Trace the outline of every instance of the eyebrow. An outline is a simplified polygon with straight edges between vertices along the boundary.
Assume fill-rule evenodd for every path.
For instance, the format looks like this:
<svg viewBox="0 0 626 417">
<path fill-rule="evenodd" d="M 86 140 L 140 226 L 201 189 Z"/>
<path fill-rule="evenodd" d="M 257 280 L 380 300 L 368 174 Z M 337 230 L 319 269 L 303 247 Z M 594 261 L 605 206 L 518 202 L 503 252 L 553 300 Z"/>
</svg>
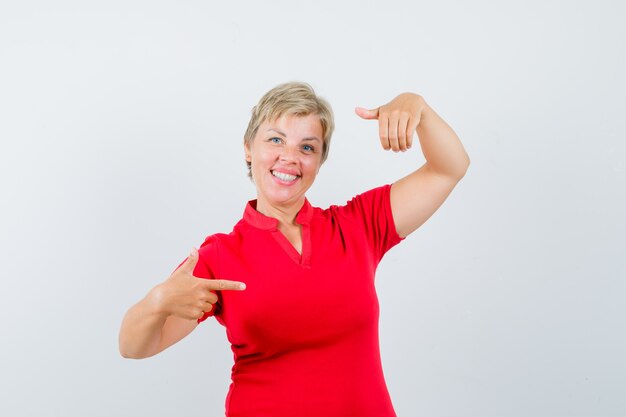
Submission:
<svg viewBox="0 0 626 417">
<path fill-rule="evenodd" d="M 307 137 L 302 139 L 302 141 L 316 141 L 321 142 L 321 141 L 318 137 L 314 136 L 310 137 Z M 287 137 L 287 135 L 285 133 L 275 129 L 270 128 L 268 131 L 272 131 L 277 133 L 285 137 Z"/>
</svg>

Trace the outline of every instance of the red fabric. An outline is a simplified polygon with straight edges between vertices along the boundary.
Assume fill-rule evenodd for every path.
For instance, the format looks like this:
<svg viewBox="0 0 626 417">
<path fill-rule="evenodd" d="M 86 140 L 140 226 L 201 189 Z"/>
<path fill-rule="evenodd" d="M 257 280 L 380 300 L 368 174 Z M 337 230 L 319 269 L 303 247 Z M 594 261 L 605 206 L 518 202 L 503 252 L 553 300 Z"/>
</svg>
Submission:
<svg viewBox="0 0 626 417">
<path fill-rule="evenodd" d="M 218 234 L 208 237 L 199 250 L 200 258 L 194 273 L 198 277 L 237 280 L 247 283 L 246 291 L 218 291 L 219 300 L 214 309 L 197 321 L 201 322 L 212 314 L 226 328 L 235 361 L 232 371 L 232 382 L 226 401 L 226 416 L 231 417 L 331 417 L 335 416 L 390 417 L 395 415 L 384 379 L 380 358 L 378 332 L 379 307 L 374 284 L 374 272 L 385 252 L 401 241 L 394 226 L 389 199 L 390 184 L 357 195 L 344 206 L 332 206 L 325 210 L 312 207 L 306 200 L 295 220 L 302 225 L 302 257 L 276 227 L 278 221 L 255 211 L 255 199 L 247 204 L 243 217 L 229 234 Z"/>
</svg>

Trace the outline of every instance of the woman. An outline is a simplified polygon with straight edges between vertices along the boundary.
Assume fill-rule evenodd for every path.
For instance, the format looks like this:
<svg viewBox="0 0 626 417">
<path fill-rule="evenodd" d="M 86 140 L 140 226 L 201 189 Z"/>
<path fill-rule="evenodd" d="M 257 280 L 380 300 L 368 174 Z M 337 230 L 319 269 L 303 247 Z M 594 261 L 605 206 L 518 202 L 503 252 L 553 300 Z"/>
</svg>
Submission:
<svg viewBox="0 0 626 417">
<path fill-rule="evenodd" d="M 468 169 L 469 159 L 455 132 L 417 94 L 405 93 L 375 110 L 355 109 L 360 118 L 378 120 L 381 145 L 386 150 L 405 151 L 412 147 L 413 133 L 417 132 L 426 161 L 417 171 L 393 183 L 359 194 L 344 206 L 332 206 L 325 210 L 311 206 L 305 196 L 327 156 L 334 123 L 331 108 L 305 83 L 286 83 L 271 89 L 254 108 L 244 139 L 245 158 L 258 195 L 246 205 L 243 216 L 231 233 L 210 235 L 168 279 L 154 288 L 126 314 L 120 332 L 120 353 L 129 359 L 153 356 L 187 336 L 201 322 L 212 315 L 226 328 L 235 358 L 226 406 L 226 416 L 304 417 L 309 416 L 395 416 L 383 376 L 378 341 L 378 304 L 374 284 L 374 270 L 385 253 L 426 221 L 436 211 Z"/>
</svg>

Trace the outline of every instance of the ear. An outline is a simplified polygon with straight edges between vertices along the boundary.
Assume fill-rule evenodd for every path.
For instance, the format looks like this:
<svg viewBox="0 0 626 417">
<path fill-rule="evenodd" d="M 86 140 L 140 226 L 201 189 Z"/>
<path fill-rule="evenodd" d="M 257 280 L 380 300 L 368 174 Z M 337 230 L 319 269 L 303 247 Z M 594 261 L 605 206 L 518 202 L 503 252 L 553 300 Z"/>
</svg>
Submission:
<svg viewBox="0 0 626 417">
<path fill-rule="evenodd" d="M 251 162 L 251 152 L 250 148 L 247 143 L 246 145 L 244 142 L 245 161 L 246 160 L 247 162 Z"/>
</svg>

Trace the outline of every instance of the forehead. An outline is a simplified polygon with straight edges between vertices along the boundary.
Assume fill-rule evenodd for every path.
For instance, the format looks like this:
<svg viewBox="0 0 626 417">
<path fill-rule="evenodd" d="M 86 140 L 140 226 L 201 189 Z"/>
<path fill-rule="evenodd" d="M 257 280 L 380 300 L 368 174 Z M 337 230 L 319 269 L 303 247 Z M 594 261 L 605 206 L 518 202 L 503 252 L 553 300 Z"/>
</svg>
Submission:
<svg viewBox="0 0 626 417">
<path fill-rule="evenodd" d="M 315 136 L 321 140 L 323 136 L 323 127 L 319 115 L 315 114 L 303 115 L 297 115 L 285 114 L 273 120 L 265 120 L 259 127 L 259 133 L 264 134 L 269 131 L 272 131 L 280 133 L 287 137 L 292 136 Z"/>
</svg>

